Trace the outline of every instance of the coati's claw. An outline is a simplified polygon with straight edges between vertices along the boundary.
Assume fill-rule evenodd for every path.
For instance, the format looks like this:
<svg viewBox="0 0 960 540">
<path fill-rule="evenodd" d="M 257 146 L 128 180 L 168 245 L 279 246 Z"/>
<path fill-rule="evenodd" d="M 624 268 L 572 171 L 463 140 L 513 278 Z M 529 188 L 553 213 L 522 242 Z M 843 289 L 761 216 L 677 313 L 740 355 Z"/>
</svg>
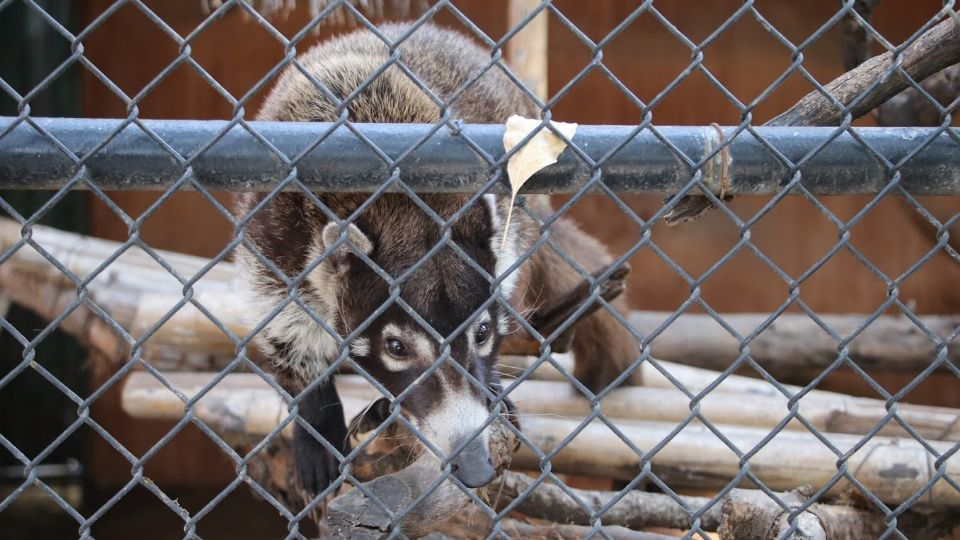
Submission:
<svg viewBox="0 0 960 540">
<path fill-rule="evenodd" d="M 600 296 L 605 300 L 609 302 L 624 292 L 626 288 L 626 283 L 625 278 L 631 269 L 628 263 L 624 263 L 604 279 L 599 282 L 598 285 L 600 292 Z"/>
<path fill-rule="evenodd" d="M 612 272 L 610 274 L 605 281 L 618 281 L 623 282 L 632 269 L 629 263 L 624 262 Z"/>
</svg>

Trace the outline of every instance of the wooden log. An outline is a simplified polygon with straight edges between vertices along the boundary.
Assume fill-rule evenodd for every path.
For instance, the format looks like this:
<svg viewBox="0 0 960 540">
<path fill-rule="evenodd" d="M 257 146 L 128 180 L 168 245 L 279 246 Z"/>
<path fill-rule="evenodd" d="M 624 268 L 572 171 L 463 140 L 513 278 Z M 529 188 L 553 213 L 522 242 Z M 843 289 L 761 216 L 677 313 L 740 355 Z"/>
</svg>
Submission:
<svg viewBox="0 0 960 540">
<path fill-rule="evenodd" d="M 887 414 L 881 401 L 833 394 L 815 399 L 805 396 L 799 403 L 799 412 L 814 428 L 825 432 L 863 434 L 874 428 Z M 690 414 L 690 401 L 677 389 L 626 387 L 611 391 L 600 403 L 601 411 L 609 417 L 626 420 L 641 420 L 678 423 L 685 421 Z M 714 423 L 769 429 L 778 425 L 789 412 L 787 400 L 781 396 L 732 395 L 713 391 L 700 402 L 700 413 Z M 508 394 L 521 413 L 529 415 L 547 415 L 574 418 L 588 416 L 592 408 L 591 402 L 564 383 L 541 381 L 524 381 Z M 234 374 L 225 378 L 212 392 L 247 392 L 245 399 L 257 412 L 238 417 L 271 426 L 287 415 L 283 404 L 269 405 L 275 397 L 271 388 L 254 374 Z M 960 441 L 960 411 L 947 408 L 915 406 L 905 407 L 897 414 L 927 440 Z M 339 376 L 337 383 L 342 395 L 351 402 L 351 419 L 359 412 L 361 405 L 382 397 L 358 376 Z M 186 392 L 196 392 L 213 376 L 209 374 L 171 373 L 171 382 Z M 891 421 L 878 433 L 885 436 L 910 437 L 898 422 Z M 805 431 L 805 427 L 795 420 L 786 425 L 786 430 Z M 138 397 L 139 403 L 149 404 L 155 400 L 150 396 Z M 150 416 L 149 409 L 136 412 L 136 416 Z M 255 429 L 238 425 L 238 431 Z"/>
<path fill-rule="evenodd" d="M 672 440 L 652 457 L 653 472 L 672 486 L 705 489 L 721 489 L 741 470 L 740 457 L 706 427 L 690 423 L 674 435 L 676 422 L 617 420 L 614 425 L 639 449 L 650 450 L 672 435 Z M 845 460 L 845 469 L 886 504 L 899 504 L 927 485 L 935 474 L 926 447 L 912 440 L 875 436 Z M 818 488 L 831 482 L 837 473 L 838 456 L 810 433 L 783 430 L 765 444 L 749 460 L 750 471 L 771 489 L 787 491 L 808 483 Z M 218 384 L 198 401 L 193 411 L 198 418 L 222 429 L 264 434 L 287 415 L 285 402 L 274 394 L 270 402 L 271 387 L 254 375 L 246 375 L 246 383 L 261 389 L 257 397 Z M 586 470 L 597 476 L 629 480 L 635 478 L 645 461 L 600 421 L 592 421 L 550 461 L 554 471 L 581 474 Z M 137 417 L 178 419 L 183 413 L 183 401 L 146 373 L 132 373 L 124 390 L 122 404 L 125 411 Z M 520 421 L 525 436 L 546 454 L 558 449 L 559 442 L 580 427 L 581 421 L 521 413 Z M 955 508 L 960 505 L 960 494 L 946 481 L 940 478 L 916 501 L 915 508 Z M 339 377 L 338 386 L 348 419 L 354 417 L 377 392 L 363 389 L 356 378 Z M 741 451 L 755 449 L 767 436 L 770 430 L 717 424 L 717 428 Z M 167 379 L 189 397 L 213 375 L 189 374 L 171 375 Z M 539 454 L 523 445 L 514 457 L 514 468 L 540 470 Z M 821 435 L 841 452 L 848 452 L 861 442 L 861 436 L 826 433 Z M 943 472 L 953 478 L 960 478 L 960 459 L 952 455 L 942 463 Z M 830 496 L 840 496 L 855 489 L 843 478 L 829 489 Z M 949 455 L 953 443 L 927 442 L 939 455 Z"/>
<path fill-rule="evenodd" d="M 916 323 L 904 316 L 882 316 L 875 319 L 861 332 L 856 332 L 868 319 L 869 315 L 847 314 L 825 314 L 820 316 L 821 321 L 842 339 L 856 335 L 847 345 L 849 358 L 868 371 L 921 372 L 937 359 L 938 345 Z M 641 335 L 650 336 L 659 331 L 649 344 L 652 357 L 717 371 L 727 369 L 741 354 L 739 340 L 707 314 L 684 314 L 674 320 L 664 330 L 659 328 L 672 314 L 664 312 L 634 311 L 629 316 L 630 323 Z M 776 378 L 805 378 L 833 364 L 838 358 L 838 342 L 806 314 L 781 314 L 748 343 L 750 357 Z M 930 333 L 946 344 L 947 358 L 955 362 L 960 361 L 960 342 L 949 339 L 960 326 L 960 316 L 923 316 L 918 319 Z M 764 325 L 769 315 L 730 313 L 722 315 L 723 321 L 741 336 L 748 336 Z M 537 355 L 539 347 L 535 342 L 515 344 L 510 352 Z"/>
<path fill-rule="evenodd" d="M 721 489 L 742 469 L 738 455 L 705 426 L 688 424 L 675 435 L 676 423 L 618 420 L 615 424 L 619 431 L 638 448 L 647 451 L 672 436 L 669 443 L 652 457 L 652 470 L 659 478 L 675 488 Z M 899 504 L 926 486 L 935 473 L 930 466 L 930 455 L 922 445 L 913 441 L 886 437 L 874 437 L 845 461 L 846 470 L 881 500 L 889 504 Z M 811 434 L 784 430 L 767 442 L 749 460 L 750 471 L 770 489 L 786 491 L 808 483 L 818 488 L 831 482 L 837 474 L 838 456 Z M 579 473 L 588 471 L 597 476 L 631 480 L 639 473 L 646 461 L 605 425 L 595 420 L 589 424 L 551 460 L 553 471 Z M 524 433 L 542 453 L 557 451 L 561 441 L 580 426 L 581 421 L 523 415 L 521 421 Z M 940 479 L 915 503 L 914 508 L 954 508 L 960 504 L 960 495 L 947 481 Z M 755 448 L 770 434 L 768 430 L 736 426 L 714 425 L 742 453 Z M 521 447 L 514 459 L 515 468 L 538 470 L 540 458 L 526 446 Z M 849 451 L 862 441 L 859 436 L 824 433 L 824 437 L 842 452 Z M 960 459 L 951 457 L 944 462 L 945 473 L 952 478 L 960 478 Z M 829 496 L 838 496 L 855 490 L 847 480 L 843 479 L 830 487 Z M 947 455 L 952 444 L 931 442 L 931 446 L 942 455 Z"/>
<path fill-rule="evenodd" d="M 250 373 L 236 373 L 225 377 L 207 392 L 194 406 L 194 413 L 197 418 L 216 426 L 219 431 L 238 435 L 242 434 L 263 435 L 268 433 L 289 416 L 287 403 L 270 384 L 258 375 Z M 126 413 L 137 418 L 156 419 L 180 418 L 184 412 L 184 401 L 147 372 L 134 372 L 126 379 L 120 404 Z M 367 404 L 380 397 L 379 393 L 360 377 L 337 377 L 337 388 L 343 400 L 345 416 L 348 420 L 359 414 Z M 166 372 L 164 376 L 169 384 L 190 398 L 200 393 L 215 377 L 216 373 Z M 284 436 L 289 438 L 292 434 L 292 422 L 283 431 Z"/>
<path fill-rule="evenodd" d="M 722 540 L 769 540 L 778 538 L 790 528 L 789 513 L 776 501 L 760 490 L 734 489 L 724 498 L 722 508 L 722 523 L 719 529 Z M 881 513 L 844 505 L 813 504 L 795 518 L 796 531 L 792 538 L 832 539 L 880 538 L 892 527 Z M 898 516 L 895 527 L 897 531 L 914 540 L 934 540 L 947 537 L 960 519 L 956 514 L 922 514 L 908 512 Z M 796 509 L 809 499 L 810 489 L 798 489 L 787 493 L 777 493 L 777 497 L 792 510 Z"/>
<path fill-rule="evenodd" d="M 781 392 L 765 381 L 736 375 L 729 375 L 701 400 L 701 411 L 707 418 L 720 423 L 771 428 L 782 420 L 788 409 L 788 402 Z M 648 361 L 637 368 L 646 390 L 664 390 L 631 394 L 624 388 L 614 390 L 601 403 L 601 408 L 613 416 L 635 419 L 680 422 L 689 416 L 689 403 L 673 382 Z M 841 433 L 867 433 L 887 415 L 886 402 L 868 398 L 858 398 L 835 392 L 812 390 L 803 395 L 799 402 L 799 412 L 818 429 Z M 524 375 L 529 379 L 510 393 L 513 400 L 526 403 L 526 411 L 543 413 L 548 407 L 558 414 L 562 411 L 582 413 L 585 406 L 580 400 L 565 400 L 551 405 L 538 396 L 529 397 L 524 386 L 537 379 L 568 383 L 562 373 L 547 362 L 531 370 L 537 359 L 531 357 L 503 356 L 497 369 L 510 376 Z M 955 409 L 909 404 L 897 404 L 897 414 L 930 440 L 960 441 L 959 411 Z M 690 392 L 696 394 L 713 385 L 719 376 L 718 372 L 658 360 L 659 365 Z M 881 429 L 881 434 L 889 436 L 907 436 L 901 425 L 892 420 Z M 572 372 L 572 359 L 567 355 L 555 355 L 554 359 L 565 372 Z M 783 385 L 792 394 L 802 391 L 800 387 Z M 795 421 L 787 424 L 786 429 L 803 429 Z M 555 395 L 563 390 L 556 390 L 547 395 Z M 619 398 L 628 393 L 630 398 Z"/>
<path fill-rule="evenodd" d="M 718 502 L 708 497 L 673 497 L 663 494 L 633 490 L 626 493 L 561 488 L 546 481 L 534 487 L 534 478 L 517 472 L 507 472 L 499 478 L 490 489 L 499 493 L 498 508 L 503 508 L 517 499 L 519 504 L 513 509 L 528 516 L 561 524 L 590 525 L 593 512 L 606 508 L 599 518 L 604 525 L 617 525 L 635 529 L 661 528 L 690 530 L 692 523 L 691 514 L 707 509 L 700 517 L 698 528 L 703 531 L 721 531 L 724 539 L 776 538 L 787 522 L 787 512 L 765 493 L 759 490 L 733 489 Z M 824 538 L 878 538 L 888 527 L 883 513 L 847 505 L 815 503 L 798 518 L 801 529 Z M 920 514 L 908 512 L 898 516 L 897 528 L 913 540 L 935 540 L 951 530 L 960 519 L 956 514 Z M 810 493 L 802 490 L 775 494 L 780 499 L 794 509 L 809 499 Z M 576 495 L 579 501 L 569 496 L 568 491 Z"/>
<path fill-rule="evenodd" d="M 607 506 L 607 509 L 598 517 L 604 525 L 616 525 L 634 529 L 662 528 L 688 530 L 692 524 L 689 512 L 670 495 L 633 490 L 621 496 L 619 492 L 592 491 L 569 488 L 565 490 L 545 480 L 534 488 L 534 478 L 518 472 L 510 471 L 501 476 L 490 489 L 498 494 L 497 506 L 500 510 L 514 501 L 520 500 L 514 510 L 534 518 L 562 524 L 591 525 L 592 514 Z M 700 517 L 699 528 L 706 531 L 717 531 L 721 522 L 720 504 L 715 504 Z M 680 497 L 684 503 L 693 513 L 709 506 L 712 499 L 705 497 Z M 581 502 L 572 498 L 566 491 L 572 492 Z"/>
<path fill-rule="evenodd" d="M 821 431 L 837 433 L 867 434 L 889 414 L 882 401 L 836 394 L 832 396 L 805 396 L 797 402 L 798 412 L 809 424 Z M 601 412 L 610 417 L 631 420 L 646 420 L 677 423 L 685 421 L 691 415 L 691 401 L 684 393 L 673 387 L 622 387 L 609 392 L 599 403 Z M 710 392 L 698 403 L 700 413 L 712 422 L 768 429 L 776 427 L 789 412 L 789 400 L 781 395 L 734 395 L 724 392 Z M 514 388 L 508 395 L 520 411 L 526 414 L 558 415 L 568 417 L 585 417 L 591 413 L 592 403 L 568 384 L 545 381 L 525 381 Z M 940 407 L 911 406 L 898 409 L 898 415 L 927 440 L 960 441 L 960 410 Z M 912 437 L 900 424 L 892 420 L 885 424 L 878 434 L 886 436 Z M 808 429 L 796 419 L 784 426 L 790 430 L 803 431 Z"/>
<path fill-rule="evenodd" d="M 617 526 L 599 528 L 606 536 L 595 533 L 592 527 L 573 525 L 541 524 L 533 524 L 513 519 L 504 519 L 501 524 L 501 530 L 513 539 L 540 540 L 580 540 L 586 538 L 602 538 L 606 537 L 616 540 L 675 540 L 676 537 L 648 532 L 636 531 Z"/>
<path fill-rule="evenodd" d="M 85 288 L 91 297 L 138 339 L 184 298 L 181 284 L 142 252 L 115 261 Z M 783 314 L 749 343 L 751 357 L 777 378 L 806 376 L 832 364 L 837 359 L 837 342 L 810 318 L 802 314 Z M 937 346 L 910 318 L 882 315 L 848 344 L 849 354 L 863 369 L 920 372 L 937 357 Z M 676 319 L 650 342 L 652 356 L 699 367 L 723 370 L 739 356 L 740 343 L 708 315 L 686 314 Z M 153 334 L 146 346 L 176 348 L 233 359 L 235 344 L 201 311 L 188 302 Z M 192 297 L 235 334 L 245 336 L 250 325 L 260 322 L 247 320 L 235 265 L 220 262 L 198 284 Z M 25 275 L 38 282 L 49 282 L 64 290 L 66 301 L 55 304 L 63 308 L 75 299 L 74 284 L 31 248 L 22 248 L 0 267 L 0 286 L 14 301 L 24 304 L 48 319 L 59 315 L 60 311 L 41 308 L 28 294 L 18 294 L 16 276 Z M 117 249 L 119 244 L 36 226 L 32 237 L 79 275 L 86 275 Z M 822 321 L 841 337 L 853 335 L 865 319 L 865 315 L 822 315 Z M 960 316 L 923 316 L 919 320 L 934 335 L 945 341 L 960 325 Z M 722 319 L 741 335 L 748 335 L 765 322 L 767 314 L 724 314 Z M 671 314 L 655 312 L 633 312 L 629 322 L 643 335 L 651 335 Z M 191 276 L 206 264 L 207 260 L 163 251 L 162 255 Z M 19 227 L 9 220 L 0 220 L 0 250 L 20 238 Z M 960 342 L 955 340 L 946 348 L 949 360 L 960 363 Z M 537 352 L 535 343 L 525 352 Z"/>
<path fill-rule="evenodd" d="M 499 356 L 496 368 L 503 376 L 536 380 L 569 381 L 565 374 L 573 373 L 573 357 L 568 354 L 556 354 L 551 356 L 553 363 L 548 360 L 543 362 L 536 356 L 507 354 Z M 680 384 L 692 392 L 700 392 L 715 382 L 721 374 L 716 371 L 693 367 L 658 359 L 656 363 Z M 779 393 L 771 384 L 763 380 L 737 375 L 729 375 L 716 387 L 714 391 L 734 393 L 751 393 L 759 395 L 773 396 Z M 624 385 L 630 385 L 667 388 L 678 388 L 675 384 L 650 362 L 646 361 L 639 365 L 634 373 L 625 381 Z M 793 392 L 799 391 L 800 387 L 789 385 L 783 385 Z M 821 391 L 814 390 L 807 395 L 821 395 Z M 827 393 L 832 396 L 838 396 L 843 394 Z"/>
<path fill-rule="evenodd" d="M 236 347 L 230 337 L 218 328 L 213 320 L 192 304 L 182 305 L 158 330 L 151 329 L 185 298 L 182 284 L 140 248 L 131 246 L 85 285 L 86 297 L 101 308 L 136 341 L 153 331 L 149 339 L 142 344 L 142 356 L 164 369 L 213 369 L 225 365 L 235 357 Z M 59 316 L 79 298 L 75 283 L 30 245 L 21 247 L 0 266 L 0 289 L 13 301 L 50 320 Z M 31 239 L 80 279 L 85 279 L 121 248 L 121 244 L 37 225 L 32 228 Z M 241 337 L 246 336 L 249 323 L 242 315 L 241 284 L 237 280 L 238 272 L 232 263 L 222 262 L 207 270 L 192 288 L 191 297 L 228 329 Z M 68 317 L 62 328 L 108 359 L 107 366 L 98 366 L 108 370 L 129 358 L 131 343 L 86 306 L 81 306 Z M 197 275 L 211 260 L 159 250 L 157 254 L 188 279 Z M 0 219 L 0 252 L 10 248 L 21 238 L 20 226 L 9 219 Z"/>
<path fill-rule="evenodd" d="M 13 270 L 9 265 L 3 264 L 0 268 L 0 288 L 9 300 L 29 309 L 47 320 L 52 320 L 61 315 L 77 298 L 76 290 L 67 290 L 43 278 Z M 83 343 L 109 366 L 95 364 L 94 367 L 108 372 L 116 369 L 120 360 L 129 349 L 128 345 L 101 319 L 84 305 L 75 310 L 59 324 L 60 329 L 74 336 Z M 132 307 L 125 303 L 128 299 L 121 295 L 111 306 L 109 312 L 122 324 Z"/>
<path fill-rule="evenodd" d="M 191 297 L 213 316 L 213 320 L 189 301 L 173 311 L 184 298 L 180 293 L 158 292 L 95 281 L 86 288 L 86 298 L 105 312 L 135 341 L 151 333 L 147 341 L 142 343 L 147 358 L 156 360 L 166 369 L 180 365 L 200 364 L 208 369 L 224 365 L 234 358 L 236 347 L 234 341 L 215 324 L 214 318 L 241 339 L 248 334 L 248 323 L 239 311 L 239 297 L 222 292 L 206 289 L 195 292 Z M 78 293 L 74 285 L 53 281 L 46 276 L 38 276 L 14 265 L 1 265 L 0 270 L 0 287 L 10 299 L 48 320 L 56 319 L 78 300 Z M 131 343 L 85 305 L 72 312 L 63 328 L 89 346 L 96 347 L 116 361 L 129 357 Z M 165 321 L 159 328 L 153 329 L 161 319 Z"/>
<path fill-rule="evenodd" d="M 117 254 L 124 244 L 39 225 L 32 225 L 30 238 L 44 250 L 80 279 L 84 279 Z M 162 291 L 181 293 L 183 285 L 144 250 L 135 245 L 126 249 L 90 282 L 89 288 L 121 286 L 136 290 Z M 45 278 L 52 283 L 73 286 L 72 282 L 43 255 L 30 245 L 23 245 L 4 265 L 28 273 L 38 278 Z M 220 291 L 236 290 L 238 274 L 233 263 L 221 262 L 208 269 L 194 285 L 194 289 L 212 289 Z M 162 250 L 153 251 L 186 279 L 191 279 L 210 263 L 210 259 Z M 22 227 L 12 219 L 0 218 L 0 254 L 22 240 Z"/>
<path fill-rule="evenodd" d="M 592 532 L 594 528 L 585 526 L 553 523 L 542 520 L 534 520 L 525 515 L 523 519 L 513 518 L 506 518 L 499 520 L 499 531 L 512 539 L 539 540 L 579 540 L 585 538 L 611 538 L 617 540 L 672 540 L 677 537 L 649 532 L 636 531 L 624 527 L 606 525 L 599 527 L 600 533 Z M 439 528 L 438 532 L 427 537 L 433 540 L 451 539 L 464 540 L 483 540 L 489 538 L 494 531 L 494 524 L 492 519 L 476 505 L 469 505 L 459 510 L 454 518 Z M 498 539 L 504 536 L 493 536 Z"/>
<path fill-rule="evenodd" d="M 861 368 L 868 370 L 919 372 L 928 367 L 937 357 L 937 344 L 909 319 L 899 316 L 883 316 L 874 320 L 858 335 L 857 330 L 867 319 L 866 315 L 848 315 L 826 314 L 820 317 L 823 323 L 841 338 L 857 335 L 847 346 L 849 355 Z M 819 372 L 838 359 L 838 343 L 806 314 L 782 314 L 748 343 L 751 357 L 776 377 Z M 740 356 L 740 342 L 708 315 L 686 314 L 676 319 L 650 343 L 652 356 L 692 366 L 721 370 L 726 368 Z M 948 341 L 960 325 L 960 316 L 924 316 L 920 320 L 930 333 L 947 343 L 947 357 L 954 361 L 960 361 L 960 343 Z M 764 324 L 768 316 L 761 314 L 723 314 L 723 321 L 743 337 L 749 335 Z M 650 312 L 634 312 L 630 317 L 631 324 L 644 335 L 651 335 L 670 314 Z"/>
<path fill-rule="evenodd" d="M 792 526 L 796 530 L 788 537 L 800 540 L 827 540 L 827 534 L 819 520 L 811 512 L 803 512 L 795 517 L 792 524 L 788 522 L 788 515 L 780 505 L 760 490 L 737 490 L 737 493 L 730 493 L 725 499 L 723 506 L 723 521 L 720 531 L 722 540 L 769 540 L 783 537 Z M 799 506 L 805 498 L 795 492 L 781 494 L 782 501 L 793 507 Z M 839 538 L 863 538 L 866 536 L 856 535 Z"/>
</svg>

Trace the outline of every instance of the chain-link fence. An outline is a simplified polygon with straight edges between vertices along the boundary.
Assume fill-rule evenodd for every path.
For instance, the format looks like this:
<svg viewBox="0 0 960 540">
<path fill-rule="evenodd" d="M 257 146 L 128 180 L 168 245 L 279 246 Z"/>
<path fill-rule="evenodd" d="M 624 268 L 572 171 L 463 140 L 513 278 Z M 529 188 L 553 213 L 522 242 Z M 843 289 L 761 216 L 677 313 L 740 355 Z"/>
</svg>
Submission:
<svg viewBox="0 0 960 540">
<path fill-rule="evenodd" d="M 899 45 L 870 25 L 875 13 L 913 10 L 893 1 L 837 1 L 809 33 L 787 36 L 764 14 L 781 8 L 743 1 L 709 30 L 682 31 L 699 16 L 651 2 L 608 3 L 626 15 L 598 35 L 585 34 L 569 15 L 579 4 L 512 1 L 479 7 L 506 28 L 499 39 L 481 29 L 456 2 L 302 1 L 295 26 L 287 2 L 210 1 L 201 22 L 185 34 L 174 21 L 180 8 L 136 0 L 86 3 L 70 21 L 38 0 L 0 1 L 0 17 L 16 12 L 70 44 L 61 62 L 28 85 L 0 79 L 13 113 L 0 119 L 0 188 L 51 191 L 45 203 L 28 212 L 4 195 L 0 261 L 1 328 L 17 342 L 2 354 L 19 356 L 0 377 L 0 394 L 33 372 L 72 402 L 62 434 L 29 449 L 0 430 L 6 462 L 0 521 L 34 492 L 68 514 L 82 538 L 91 537 L 131 492 L 144 489 L 182 521 L 184 538 L 222 535 L 203 522 L 244 489 L 282 517 L 289 538 L 329 534 L 352 537 L 633 538 L 931 538 L 952 537 L 959 506 L 957 410 L 917 392 L 954 393 L 960 324 L 946 301 L 933 311 L 900 293 L 907 282 L 930 266 L 947 281 L 927 280 L 927 295 L 942 297 L 959 260 L 954 233 L 960 216 L 945 197 L 960 194 L 960 139 L 950 124 L 957 103 L 960 38 L 953 1 L 937 4 Z M 130 93 L 89 56 L 85 44 L 124 9 L 177 48 L 145 85 Z M 239 16 L 282 48 L 280 61 L 239 89 L 223 85 L 192 49 L 226 18 Z M 790 62 L 749 100 L 730 91 L 707 61 L 711 45 L 749 22 L 788 54 Z M 638 19 L 648 20 L 690 57 L 658 91 L 642 99 L 604 59 L 610 43 L 635 34 Z M 188 508 L 148 471 L 185 430 L 196 430 L 216 460 L 230 462 L 230 481 L 206 501 Z M 124 469 L 101 502 L 77 502 L 50 483 L 51 454 L 81 430 L 106 443 Z M 208 259 L 156 248 L 142 232 L 182 192 L 196 192 L 231 235 Z M 150 120 L 140 110 L 156 89 L 184 70 L 230 108 L 225 120 Z M 772 212 L 801 199 L 824 226 L 794 223 L 826 243 L 812 260 L 786 266 L 756 239 Z M 124 119 L 42 117 L 33 108 L 58 79 L 77 70 L 126 110 Z M 891 200 L 925 240 L 917 255 L 893 270 L 852 239 Z M 747 272 L 747 255 L 778 283 L 775 306 L 756 315 L 715 308 L 704 291 L 721 271 Z M 871 276 L 873 308 L 820 312 L 800 292 L 843 256 Z M 740 119 L 735 125 L 665 126 L 654 119 L 681 84 L 700 77 Z M 564 126 L 553 110 L 596 76 L 638 114 L 615 125 Z M 703 220 L 735 229 L 733 243 L 694 271 L 653 236 L 668 224 L 693 228 Z M 83 237 L 40 224 L 76 189 L 118 223 L 119 241 Z M 89 390 L 63 383 L 42 352 L 55 331 L 72 335 L 87 347 L 96 374 Z M 606 249 L 569 219 L 573 207 L 591 198 L 605 200 L 620 215 L 592 221 L 636 236 L 625 249 Z M 687 292 L 669 311 L 629 311 L 623 289 L 667 275 Z M 548 29 L 579 43 L 590 58 L 571 78 L 547 86 Z M 142 423 L 169 422 L 141 451 L 102 421 L 111 407 Z M 846 72 L 829 82 L 811 73 L 805 55 L 828 39 Z M 800 80 L 813 90 L 761 126 L 753 116 L 790 82 Z M 156 192 L 136 214 L 114 200 L 130 189 Z M 46 320 L 42 329 L 17 327 L 9 306 L 23 306 Z M 857 383 L 863 398 L 822 389 L 841 373 Z M 524 151 L 540 143 L 559 154 L 534 166 Z M 662 202 L 643 214 L 628 197 L 655 194 Z M 846 215 L 830 206 L 831 196 L 859 196 Z M 5 414 L 28 417 L 35 404 L 21 397 Z M 536 173 L 511 199 L 524 163 Z M 664 273 L 637 266 L 638 253 L 654 258 Z M 852 273 L 832 290 L 864 290 Z M 733 282 L 737 298 L 758 294 L 746 281 Z M 883 250 L 904 250 L 911 240 L 890 237 Z M 138 535 L 152 527 L 147 516 L 125 533 Z M 534 118 L 530 126 L 505 124 L 512 114 Z M 853 126 L 863 116 L 883 127 Z M 232 207 L 225 192 L 246 193 Z M 228 53 L 236 34 L 215 47 Z"/>
</svg>

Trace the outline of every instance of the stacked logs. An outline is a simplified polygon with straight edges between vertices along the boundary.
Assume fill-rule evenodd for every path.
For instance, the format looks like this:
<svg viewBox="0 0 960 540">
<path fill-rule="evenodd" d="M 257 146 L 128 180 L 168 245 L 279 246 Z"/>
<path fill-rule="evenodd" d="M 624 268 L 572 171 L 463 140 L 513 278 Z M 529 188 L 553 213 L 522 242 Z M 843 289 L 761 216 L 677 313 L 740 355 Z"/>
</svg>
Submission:
<svg viewBox="0 0 960 540">
<path fill-rule="evenodd" d="M 524 443 L 510 453 L 517 435 L 497 421 L 499 466 L 512 468 L 480 494 L 468 494 L 443 475 L 442 459 L 414 445 L 397 449 L 399 424 L 367 442 L 348 470 L 349 482 L 367 489 L 344 490 L 327 510 L 334 531 L 350 537 L 375 537 L 395 524 L 381 504 L 396 511 L 412 506 L 412 518 L 398 522 L 411 537 L 437 530 L 459 538 L 496 526 L 512 537 L 580 537 L 599 527 L 613 538 L 655 538 L 663 536 L 636 529 L 713 530 L 723 538 L 755 538 L 793 526 L 811 538 L 868 537 L 887 529 L 885 517 L 860 496 L 865 489 L 891 508 L 922 492 L 896 523 L 910 538 L 935 538 L 955 524 L 960 495 L 942 476 L 958 477 L 960 462 L 948 456 L 959 437 L 960 410 L 893 403 L 771 383 L 731 374 L 721 380 L 719 372 L 648 358 L 628 383 L 606 394 L 597 404 L 574 390 L 565 379 L 570 357 L 555 354 L 548 358 L 504 355 L 498 369 L 507 376 L 506 389 L 519 410 Z M 217 377 L 215 370 L 247 350 L 241 347 L 250 323 L 239 316 L 241 302 L 231 265 L 165 252 L 157 253 L 181 274 L 178 280 L 148 254 L 129 250 L 87 283 L 80 303 L 61 324 L 109 360 L 101 368 L 112 369 L 129 359 L 134 342 L 141 358 L 162 371 L 166 384 L 146 372 L 133 372 L 124 384 L 123 409 L 133 417 L 175 420 L 185 415 L 185 400 L 202 395 L 190 408 L 194 422 L 203 422 L 243 453 L 261 449 L 246 471 L 250 479 L 281 495 L 297 491 L 289 465 L 290 406 L 269 382 L 250 372 Z M 0 266 L 0 291 L 52 320 L 78 299 L 76 285 L 31 246 L 24 246 Z M 81 279 L 88 277 L 119 245 L 35 226 L 31 239 Z M 716 493 L 717 497 L 696 497 L 631 490 L 626 493 L 574 490 L 558 484 L 563 474 L 582 474 L 586 469 L 594 476 L 648 485 L 656 478 L 677 491 Z M 381 396 L 359 376 L 341 374 L 337 383 L 349 421 Z M 661 351 L 679 350 L 699 318 L 683 316 L 675 340 L 663 331 Z M 19 227 L 0 221 L 0 249 L 19 240 Z M 83 302 L 93 302 L 131 334 L 122 336 Z M 775 350 L 776 336 L 793 335 L 799 330 L 778 320 L 767 349 Z M 643 325 L 656 323 L 659 314 L 639 313 L 632 316 Z M 776 492 L 777 500 L 754 488 L 757 481 Z M 549 474 L 541 464 L 541 454 L 551 454 Z M 507 514 L 494 521 L 484 505 Z M 889 318 L 884 331 L 893 332 L 897 321 Z M 294 507 L 305 501 L 279 497 Z M 946 317 L 927 322 L 952 325 Z M 735 477 L 742 480 L 733 490 L 728 485 Z M 936 464 L 931 452 L 947 458 Z M 697 344 L 703 356 L 711 351 Z"/>
</svg>

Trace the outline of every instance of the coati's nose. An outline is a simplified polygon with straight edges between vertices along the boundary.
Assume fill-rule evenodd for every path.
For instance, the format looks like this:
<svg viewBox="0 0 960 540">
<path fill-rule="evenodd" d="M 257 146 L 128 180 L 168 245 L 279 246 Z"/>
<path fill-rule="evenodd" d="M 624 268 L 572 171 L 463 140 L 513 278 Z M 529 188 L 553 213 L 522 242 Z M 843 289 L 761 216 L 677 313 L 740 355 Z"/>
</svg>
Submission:
<svg viewBox="0 0 960 540">
<path fill-rule="evenodd" d="M 474 488 L 481 487 L 490 483 L 497 476 L 489 453 L 481 437 L 476 437 L 451 462 L 453 475 L 468 487 Z"/>
</svg>

